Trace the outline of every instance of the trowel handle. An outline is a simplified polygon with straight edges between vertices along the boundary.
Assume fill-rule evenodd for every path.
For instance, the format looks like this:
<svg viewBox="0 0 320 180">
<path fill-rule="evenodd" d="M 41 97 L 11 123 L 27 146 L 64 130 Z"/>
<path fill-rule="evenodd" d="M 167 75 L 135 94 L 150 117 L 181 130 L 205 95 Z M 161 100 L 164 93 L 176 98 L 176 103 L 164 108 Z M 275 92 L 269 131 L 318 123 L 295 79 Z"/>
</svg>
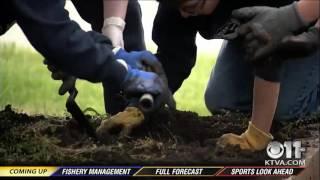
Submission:
<svg viewBox="0 0 320 180">
<path fill-rule="evenodd" d="M 151 111 L 153 109 L 154 103 L 154 99 L 152 95 L 150 94 L 143 94 L 139 100 L 139 107 L 140 107 L 142 111 L 147 112 Z"/>
</svg>

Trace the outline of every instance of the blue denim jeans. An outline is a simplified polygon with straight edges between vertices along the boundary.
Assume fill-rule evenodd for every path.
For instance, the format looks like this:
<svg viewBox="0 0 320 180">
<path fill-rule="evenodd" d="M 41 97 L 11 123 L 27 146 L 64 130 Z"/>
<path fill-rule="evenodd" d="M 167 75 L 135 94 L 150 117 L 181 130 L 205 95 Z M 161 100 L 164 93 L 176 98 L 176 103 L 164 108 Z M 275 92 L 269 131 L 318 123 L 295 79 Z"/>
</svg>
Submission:
<svg viewBox="0 0 320 180">
<path fill-rule="evenodd" d="M 250 64 L 245 62 L 244 57 L 244 53 L 237 42 L 228 42 L 224 41 L 215 66 L 210 77 L 205 94 L 205 101 L 208 109 L 213 113 L 222 109 L 235 110 L 246 112 L 250 112 L 252 107 L 253 87 L 254 77 L 253 68 Z M 283 66 L 283 71 L 281 75 L 281 85 L 279 98 L 275 116 L 275 119 L 287 120 L 300 117 L 312 112 L 319 110 L 320 102 L 320 76 L 319 72 L 320 66 L 320 50 L 315 53 L 307 57 L 300 59 L 291 59 L 285 62 Z"/>
</svg>

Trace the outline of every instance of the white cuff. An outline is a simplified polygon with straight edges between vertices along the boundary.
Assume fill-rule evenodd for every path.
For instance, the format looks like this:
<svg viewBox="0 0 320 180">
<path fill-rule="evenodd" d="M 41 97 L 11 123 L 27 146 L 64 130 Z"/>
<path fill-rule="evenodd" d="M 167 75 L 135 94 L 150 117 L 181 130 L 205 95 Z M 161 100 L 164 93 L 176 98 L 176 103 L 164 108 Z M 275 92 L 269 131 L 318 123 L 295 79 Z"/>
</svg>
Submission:
<svg viewBox="0 0 320 180">
<path fill-rule="evenodd" d="M 108 17 L 110 18 L 106 18 L 104 21 L 103 28 L 101 29 L 107 28 L 109 26 L 114 26 L 118 28 L 122 31 L 124 30 L 126 24 L 124 20 L 122 18 L 118 17 Z"/>
<path fill-rule="evenodd" d="M 129 68 L 126 62 L 122 59 L 117 59 L 116 61 L 125 67 L 128 72 L 128 70 Z"/>
<path fill-rule="evenodd" d="M 122 59 L 116 59 L 116 61 L 125 67 L 128 72 L 128 70 L 129 68 L 126 62 Z M 112 49 L 112 50 L 114 54 L 114 55 L 122 48 L 120 47 L 116 47 Z"/>
<path fill-rule="evenodd" d="M 112 48 L 114 49 L 112 50 L 114 54 L 114 55 L 118 53 L 117 52 L 122 48 L 120 47 L 114 47 L 116 48 Z"/>
</svg>

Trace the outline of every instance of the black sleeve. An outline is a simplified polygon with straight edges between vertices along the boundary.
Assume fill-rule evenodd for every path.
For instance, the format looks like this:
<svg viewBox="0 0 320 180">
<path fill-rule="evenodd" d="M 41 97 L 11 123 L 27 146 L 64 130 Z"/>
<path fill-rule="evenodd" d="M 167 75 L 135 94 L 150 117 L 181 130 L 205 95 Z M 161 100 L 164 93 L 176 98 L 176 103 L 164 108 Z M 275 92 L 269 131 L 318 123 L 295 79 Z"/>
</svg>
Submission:
<svg viewBox="0 0 320 180">
<path fill-rule="evenodd" d="M 197 31 L 195 26 L 193 24 L 192 18 L 182 18 L 178 10 L 168 6 L 160 3 L 158 9 L 157 14 L 154 21 L 152 36 L 154 41 L 158 46 L 157 56 L 161 62 L 168 78 L 169 87 L 173 93 L 181 86 L 183 82 L 190 74 L 191 70 L 195 63 L 197 52 L 197 48 L 195 43 L 195 39 Z"/>
<path fill-rule="evenodd" d="M 70 20 L 68 12 L 64 8 L 65 0 L 13 0 L 16 13 L 16 18 L 18 23 L 29 40 L 34 47 L 38 51 L 60 69 L 73 75 L 93 82 L 109 81 L 122 82 L 126 74 L 125 68 L 115 60 L 112 50 L 111 42 L 102 35 L 94 32 L 86 32 L 82 30 L 76 22 Z"/>
<path fill-rule="evenodd" d="M 6 32 L 15 22 L 15 19 L 13 11 L 12 4 L 7 0 L 3 0 L 1 1 L 0 2 L 0 36 Z"/>
<path fill-rule="evenodd" d="M 267 81 L 276 82 L 280 82 L 282 73 L 284 69 L 282 61 L 278 57 L 274 57 L 274 59 L 265 62 L 257 63 L 254 65 L 254 69 L 255 75 Z"/>
</svg>

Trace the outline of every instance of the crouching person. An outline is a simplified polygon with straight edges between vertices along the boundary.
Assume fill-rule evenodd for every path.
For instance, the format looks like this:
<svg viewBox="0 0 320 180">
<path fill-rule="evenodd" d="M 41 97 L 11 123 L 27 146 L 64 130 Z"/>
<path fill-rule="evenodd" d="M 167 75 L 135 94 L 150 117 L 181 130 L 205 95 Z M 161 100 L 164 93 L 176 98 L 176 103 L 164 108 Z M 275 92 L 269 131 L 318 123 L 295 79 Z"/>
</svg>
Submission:
<svg viewBox="0 0 320 180">
<path fill-rule="evenodd" d="M 248 129 L 242 135 L 226 134 L 219 139 L 218 144 L 222 146 L 231 145 L 239 145 L 241 149 L 256 151 L 264 149 L 273 138 L 269 131 L 274 120 L 288 121 L 299 118 L 320 110 L 320 79 L 319 21 L 315 24 L 318 18 L 319 10 L 319 1 L 301 1 L 280 8 L 264 7 L 252 7 L 239 9 L 233 12 L 233 17 L 243 22 L 238 31 L 239 35 L 242 37 L 245 51 L 242 51 L 239 42 L 230 41 L 224 43 L 219 55 L 216 66 L 212 72 L 205 95 L 205 99 L 208 109 L 213 113 L 222 109 L 234 110 L 238 110 L 252 113 Z M 270 66 L 267 64 L 275 64 Z"/>
<path fill-rule="evenodd" d="M 150 52 L 146 51 L 130 53 L 120 48 L 115 48 L 108 37 L 94 31 L 86 32 L 82 30 L 78 24 L 70 19 L 68 13 L 64 8 L 65 0 L 58 0 L 54 1 L 48 0 L 15 0 L 11 1 L 1 1 L 0 6 L 1 12 L 11 12 L 9 13 L 1 14 L 0 25 L 7 25 L 15 22 L 19 25 L 34 48 L 48 60 L 47 63 L 67 74 L 73 76 L 93 82 L 102 82 L 110 84 L 116 88 L 121 90 L 127 95 L 133 97 L 140 96 L 143 94 L 152 94 L 156 105 L 168 104 L 165 102 L 171 97 L 166 82 L 156 73 L 143 71 L 138 65 L 143 61 L 153 67 L 159 67 L 160 63 L 157 60 Z"/>
<path fill-rule="evenodd" d="M 213 113 L 223 109 L 234 110 L 245 112 L 252 112 L 248 130 L 241 135 L 227 134 L 221 137 L 218 144 L 224 147 L 228 145 L 239 145 L 241 149 L 256 151 L 264 149 L 273 138 L 270 132 L 271 125 L 274 118 L 289 119 L 307 114 L 316 111 L 319 104 L 319 52 L 317 47 L 318 40 L 308 38 L 319 32 L 311 28 L 302 38 L 309 48 L 298 48 L 309 53 L 299 58 L 278 56 L 280 50 L 289 49 L 290 42 L 294 41 L 297 47 L 301 46 L 301 41 L 295 41 L 294 34 L 307 27 L 319 17 L 313 16 L 319 14 L 316 9 L 303 20 L 299 10 L 307 12 L 306 3 L 311 7 L 319 7 L 319 1 L 302 1 L 295 5 L 291 0 L 250 2 L 246 1 L 238 1 L 234 2 L 201 0 L 160 0 L 159 8 L 154 23 L 153 38 L 158 46 L 158 56 L 168 76 L 169 87 L 174 92 L 180 87 L 184 79 L 188 77 L 195 63 L 197 52 L 197 47 L 195 43 L 195 37 L 197 33 L 207 39 L 223 38 L 230 41 L 224 43 L 209 81 L 205 96 L 206 106 Z M 242 25 L 237 32 L 218 37 L 219 31 L 230 20 L 231 14 Z M 265 6 L 259 9 L 250 10 L 243 7 L 251 7 L 253 6 Z M 245 8 L 235 14 L 233 10 Z M 283 46 L 273 46 L 279 44 Z"/>
</svg>

